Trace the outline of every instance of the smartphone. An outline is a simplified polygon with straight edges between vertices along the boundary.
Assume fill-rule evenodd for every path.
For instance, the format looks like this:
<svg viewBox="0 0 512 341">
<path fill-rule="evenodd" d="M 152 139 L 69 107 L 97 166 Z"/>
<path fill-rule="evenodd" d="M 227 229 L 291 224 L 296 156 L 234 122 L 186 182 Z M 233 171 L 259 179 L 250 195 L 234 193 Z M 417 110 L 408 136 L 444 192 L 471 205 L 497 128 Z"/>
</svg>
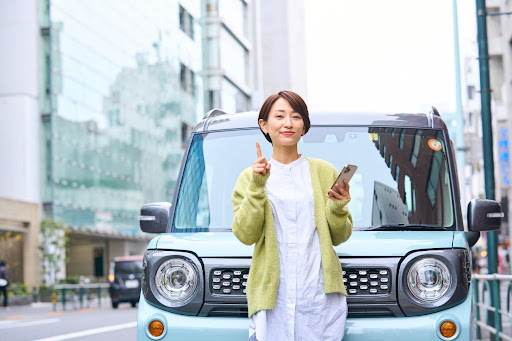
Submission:
<svg viewBox="0 0 512 341">
<path fill-rule="evenodd" d="M 358 167 L 355 165 L 348 164 L 344 166 L 334 184 L 332 185 L 331 189 L 338 193 L 337 188 L 336 190 L 335 184 L 337 183 L 343 188 L 345 188 L 344 181 L 342 180 L 347 180 L 348 183 L 356 171 Z"/>
</svg>

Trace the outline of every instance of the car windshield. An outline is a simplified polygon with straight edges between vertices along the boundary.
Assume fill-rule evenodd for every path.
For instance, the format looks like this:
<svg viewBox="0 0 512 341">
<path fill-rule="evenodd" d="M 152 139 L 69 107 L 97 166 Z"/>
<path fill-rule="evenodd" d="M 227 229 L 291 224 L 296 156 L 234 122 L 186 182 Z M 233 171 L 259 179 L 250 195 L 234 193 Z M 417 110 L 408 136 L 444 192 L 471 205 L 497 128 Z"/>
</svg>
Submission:
<svg viewBox="0 0 512 341">
<path fill-rule="evenodd" d="M 121 261 L 115 263 L 115 274 L 134 274 L 141 273 L 142 271 L 142 261 Z"/>
<path fill-rule="evenodd" d="M 384 229 L 401 226 L 417 229 L 440 229 L 454 227 L 454 214 L 447 157 L 447 147 L 442 130 L 380 127 L 332 127 L 312 126 L 310 130 L 300 141 L 298 147 L 299 152 L 307 157 L 318 158 L 331 162 L 340 171 L 346 163 L 357 165 L 358 169 L 350 181 L 351 200 L 348 205 L 353 218 L 354 230 Z M 231 197 L 236 181 L 243 169 L 251 166 L 256 158 L 255 142 L 259 141 L 264 156 L 270 160 L 273 148 L 264 138 L 258 128 L 232 131 L 214 132 L 194 135 L 192 141 L 179 191 L 173 227 L 173 232 L 230 231 L 233 217 Z"/>
</svg>

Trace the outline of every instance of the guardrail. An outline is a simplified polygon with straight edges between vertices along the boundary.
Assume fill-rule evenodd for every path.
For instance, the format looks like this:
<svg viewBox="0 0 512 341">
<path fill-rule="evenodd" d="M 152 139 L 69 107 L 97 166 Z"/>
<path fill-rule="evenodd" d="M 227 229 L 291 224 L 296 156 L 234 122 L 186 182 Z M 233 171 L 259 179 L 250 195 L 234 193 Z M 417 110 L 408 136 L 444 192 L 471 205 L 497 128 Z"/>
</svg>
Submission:
<svg viewBox="0 0 512 341">
<path fill-rule="evenodd" d="M 78 284 L 61 284 L 55 285 L 55 289 L 52 295 L 53 310 L 56 311 L 57 309 L 57 292 L 60 292 L 61 298 L 62 309 L 66 311 L 66 304 L 68 300 L 68 295 L 69 293 L 69 300 L 72 305 L 74 309 L 82 309 L 85 307 L 89 307 L 89 300 L 90 294 L 92 289 L 96 289 L 98 307 L 101 307 L 101 301 L 102 289 L 108 289 L 111 285 L 108 283 L 82 283 Z"/>
<path fill-rule="evenodd" d="M 482 336 L 482 329 L 489 332 L 491 340 L 499 341 L 502 340 L 512 341 L 512 336 L 503 331 L 505 325 L 509 331 L 512 321 L 511 301 L 512 287 L 512 275 L 489 274 L 485 275 L 475 274 L 472 276 L 473 296 L 476 306 L 476 336 L 477 340 L 481 340 Z M 506 294 L 506 311 L 501 308 L 502 301 Z M 484 311 L 485 321 L 480 310 Z M 502 317 L 506 317 L 505 321 L 502 320 Z M 506 287 L 506 291 L 502 290 Z"/>
</svg>

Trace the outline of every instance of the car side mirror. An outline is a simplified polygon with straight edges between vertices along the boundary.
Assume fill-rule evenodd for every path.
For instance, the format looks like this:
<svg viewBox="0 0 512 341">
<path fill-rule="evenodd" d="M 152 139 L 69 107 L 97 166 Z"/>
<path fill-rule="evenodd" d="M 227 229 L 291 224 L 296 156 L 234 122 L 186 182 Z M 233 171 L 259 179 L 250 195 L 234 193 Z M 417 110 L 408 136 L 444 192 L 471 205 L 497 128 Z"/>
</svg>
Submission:
<svg viewBox="0 0 512 341">
<path fill-rule="evenodd" d="M 468 225 L 468 230 L 475 232 L 500 230 L 502 219 L 504 215 L 502 211 L 501 204 L 493 200 L 481 199 L 472 199 L 468 205 L 467 215 Z"/>
<path fill-rule="evenodd" d="M 140 229 L 144 232 L 157 234 L 166 232 L 170 214 L 171 204 L 167 202 L 159 202 L 155 203 L 151 203 L 141 206 L 141 215 L 137 218 L 139 219 Z"/>
</svg>

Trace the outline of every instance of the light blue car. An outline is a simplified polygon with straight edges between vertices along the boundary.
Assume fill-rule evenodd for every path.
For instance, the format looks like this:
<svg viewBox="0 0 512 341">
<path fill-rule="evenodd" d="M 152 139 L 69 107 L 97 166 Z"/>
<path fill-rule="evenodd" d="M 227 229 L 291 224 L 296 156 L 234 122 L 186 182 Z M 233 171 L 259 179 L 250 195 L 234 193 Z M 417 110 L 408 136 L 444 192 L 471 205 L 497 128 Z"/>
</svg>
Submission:
<svg viewBox="0 0 512 341">
<path fill-rule="evenodd" d="M 499 230 L 502 215 L 500 203 L 488 200 L 472 200 L 468 206 L 468 227 L 464 229 L 454 154 L 445 125 L 436 109 L 426 114 L 371 114 L 311 113 L 312 128 L 299 142 L 299 152 L 307 156 L 327 160 L 341 170 L 345 164 L 357 165 L 358 169 L 351 181 L 351 201 L 348 205 L 354 220 L 353 234 L 348 241 L 335 248 L 344 270 L 343 277 L 348 293 L 349 313 L 344 341 L 416 340 L 470 340 L 475 338 L 475 308 L 472 299 L 470 246 L 474 244 L 483 230 Z M 229 115 L 214 109 L 194 128 L 184 157 L 172 203 L 156 203 L 142 206 L 140 222 L 142 231 L 160 234 L 149 243 L 144 257 L 142 285 L 138 314 L 137 340 L 247 340 L 249 323 L 245 289 L 249 273 L 253 248 L 238 241 L 231 231 L 232 214 L 231 195 L 239 174 L 254 162 L 254 142 L 259 141 L 264 156 L 271 157 L 271 146 L 264 138 L 257 125 L 257 112 Z"/>
</svg>

